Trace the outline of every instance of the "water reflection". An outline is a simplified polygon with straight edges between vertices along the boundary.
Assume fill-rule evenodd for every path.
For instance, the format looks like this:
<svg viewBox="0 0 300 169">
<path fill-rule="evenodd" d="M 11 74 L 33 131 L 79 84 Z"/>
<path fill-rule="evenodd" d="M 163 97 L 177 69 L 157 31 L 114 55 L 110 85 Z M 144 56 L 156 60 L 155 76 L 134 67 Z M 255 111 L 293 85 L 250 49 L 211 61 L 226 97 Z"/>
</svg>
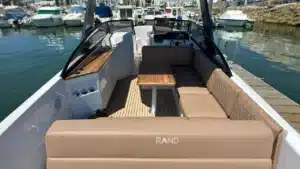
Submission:
<svg viewBox="0 0 300 169">
<path fill-rule="evenodd" d="M 299 103 L 300 101 L 300 88 L 299 90 L 300 83 L 299 79 L 300 75 L 300 29 L 295 27 L 290 27 L 266 24 L 255 24 L 252 31 L 238 30 L 216 30 L 214 33 L 215 37 L 215 41 L 221 50 L 223 52 L 227 55 L 228 59 L 240 64 L 245 68 L 257 76 L 261 77 L 268 83 Z"/>
<path fill-rule="evenodd" d="M 56 28 L 36 29 L 23 29 L 19 30 L 11 29 L 0 29 L 1 34 L 0 43 L 0 77 L 5 80 L 1 81 L 0 86 L 0 91 L 2 94 L 0 97 L 1 102 L 0 103 L 0 121 L 32 94 L 55 74 L 62 69 L 66 61 L 79 43 L 81 32 L 81 28 L 74 28 L 68 29 L 61 27 Z M 5 97 L 9 95 L 17 96 L 10 98 L 8 101 Z M 19 87 L 21 83 L 23 87 Z"/>
<path fill-rule="evenodd" d="M 244 47 L 263 55 L 266 59 L 273 62 L 277 62 L 286 65 L 287 69 L 299 71 L 300 73 L 300 29 L 295 27 L 288 27 L 284 26 L 260 24 L 256 24 L 253 29 L 253 31 L 247 32 L 243 32 L 239 30 L 230 32 L 225 30 L 218 30 L 215 34 L 217 38 L 216 42 L 227 54 L 228 46 L 227 48 L 228 41 L 233 41 L 235 44 L 235 48 L 229 50 L 239 50 L 240 47 Z"/>
<path fill-rule="evenodd" d="M 65 43 L 65 39 L 66 37 L 71 38 L 73 38 L 77 40 L 80 40 L 81 36 L 81 28 L 75 27 L 71 28 L 59 27 L 55 27 L 51 28 L 44 28 L 18 29 L 0 29 L 0 37 L 22 36 L 33 36 L 38 38 L 41 43 L 46 45 L 46 47 L 55 48 L 53 49 L 63 51 L 64 49 Z"/>
</svg>

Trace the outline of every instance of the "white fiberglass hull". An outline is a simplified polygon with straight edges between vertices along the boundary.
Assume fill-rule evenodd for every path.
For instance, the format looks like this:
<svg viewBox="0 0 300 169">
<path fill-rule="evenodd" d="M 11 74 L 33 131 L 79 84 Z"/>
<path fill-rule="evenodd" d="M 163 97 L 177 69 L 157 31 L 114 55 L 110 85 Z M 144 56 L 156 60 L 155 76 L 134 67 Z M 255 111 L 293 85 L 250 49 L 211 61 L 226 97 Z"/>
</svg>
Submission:
<svg viewBox="0 0 300 169">
<path fill-rule="evenodd" d="M 246 25 L 247 21 L 248 20 L 241 20 L 227 19 L 218 19 L 218 22 L 223 25 L 232 26 L 242 27 Z"/>
<path fill-rule="evenodd" d="M 63 21 L 61 17 L 49 17 L 47 18 L 33 18 L 33 24 L 38 27 L 52 27 L 59 26 L 63 25 Z"/>
<path fill-rule="evenodd" d="M 0 20 L 0 28 L 9 28 L 13 26 L 6 20 Z"/>
</svg>

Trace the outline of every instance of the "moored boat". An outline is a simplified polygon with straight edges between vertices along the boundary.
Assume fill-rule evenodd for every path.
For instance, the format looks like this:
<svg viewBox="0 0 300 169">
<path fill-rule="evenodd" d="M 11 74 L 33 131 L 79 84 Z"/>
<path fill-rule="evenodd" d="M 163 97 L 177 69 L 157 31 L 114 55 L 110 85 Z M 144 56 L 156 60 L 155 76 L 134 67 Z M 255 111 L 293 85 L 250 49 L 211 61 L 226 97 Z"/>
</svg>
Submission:
<svg viewBox="0 0 300 169">
<path fill-rule="evenodd" d="M 247 15 L 242 12 L 243 11 L 237 10 L 227 10 L 224 14 L 220 15 L 219 19 L 218 17 L 218 22 L 223 25 L 234 26 L 242 27 L 246 25 L 248 21 L 248 19 Z"/>
<path fill-rule="evenodd" d="M 32 21 L 35 26 L 40 27 L 52 27 L 59 26 L 63 25 L 63 21 L 61 11 L 62 10 L 58 7 L 52 7 L 48 6 L 50 7 L 43 7 L 39 8 L 37 14 L 32 17 Z"/>
<path fill-rule="evenodd" d="M 113 16 L 113 13 L 111 7 L 102 3 L 98 6 L 96 6 L 95 12 L 95 16 L 94 16 L 96 21 L 98 21 L 100 23 L 106 22 L 107 21 L 112 20 Z"/>
<path fill-rule="evenodd" d="M 71 13 L 66 14 L 68 15 L 63 16 L 63 21 L 66 26 L 82 26 L 84 18 L 84 16 L 85 8 L 83 6 L 79 5 L 72 5 L 71 8 Z"/>
<path fill-rule="evenodd" d="M 5 17 L 5 12 L 4 7 L 1 3 L 0 5 L 0 28 L 9 28 L 13 26 L 9 23 L 9 22 Z"/>
<path fill-rule="evenodd" d="M 118 11 L 117 16 L 117 17 L 113 19 L 115 20 L 126 19 L 132 20 L 137 26 L 138 17 L 135 11 L 133 6 L 131 5 L 119 5 L 121 6 L 117 6 Z"/>
</svg>

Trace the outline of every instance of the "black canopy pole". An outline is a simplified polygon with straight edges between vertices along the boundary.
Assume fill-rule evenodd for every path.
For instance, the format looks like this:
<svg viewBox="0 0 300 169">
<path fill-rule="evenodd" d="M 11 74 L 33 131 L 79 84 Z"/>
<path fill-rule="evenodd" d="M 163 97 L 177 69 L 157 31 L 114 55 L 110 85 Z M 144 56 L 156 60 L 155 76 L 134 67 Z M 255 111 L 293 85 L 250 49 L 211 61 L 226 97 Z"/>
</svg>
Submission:
<svg viewBox="0 0 300 169">
<path fill-rule="evenodd" d="M 212 39 L 213 39 L 213 35 L 212 28 L 213 25 L 212 20 L 211 18 L 209 9 L 207 0 L 200 0 L 201 13 L 203 22 L 203 26 L 204 30 L 208 36 Z"/>
</svg>

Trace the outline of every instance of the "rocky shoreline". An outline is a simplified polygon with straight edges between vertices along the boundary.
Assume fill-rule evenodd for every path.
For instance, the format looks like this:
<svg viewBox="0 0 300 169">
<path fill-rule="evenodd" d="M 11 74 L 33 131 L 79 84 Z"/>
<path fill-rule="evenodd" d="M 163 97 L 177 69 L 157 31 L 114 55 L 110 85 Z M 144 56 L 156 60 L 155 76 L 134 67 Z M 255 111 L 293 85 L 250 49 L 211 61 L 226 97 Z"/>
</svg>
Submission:
<svg viewBox="0 0 300 169">
<path fill-rule="evenodd" d="M 289 3 L 283 4 L 278 0 L 275 0 L 271 1 L 242 6 L 233 7 L 223 2 L 219 2 L 213 5 L 213 14 L 215 15 L 219 15 L 229 9 L 236 9 L 241 10 L 248 15 L 249 18 L 256 21 L 256 22 L 271 23 L 281 24 L 285 25 L 296 26 L 300 26 L 300 3 Z"/>
<path fill-rule="evenodd" d="M 298 3 L 291 3 L 289 4 L 276 5 L 260 6 L 245 6 L 239 8 L 243 11 L 243 12 L 247 14 L 250 19 L 254 19 L 257 22 L 273 23 L 280 24 L 296 26 L 300 26 L 300 4 Z"/>
</svg>

